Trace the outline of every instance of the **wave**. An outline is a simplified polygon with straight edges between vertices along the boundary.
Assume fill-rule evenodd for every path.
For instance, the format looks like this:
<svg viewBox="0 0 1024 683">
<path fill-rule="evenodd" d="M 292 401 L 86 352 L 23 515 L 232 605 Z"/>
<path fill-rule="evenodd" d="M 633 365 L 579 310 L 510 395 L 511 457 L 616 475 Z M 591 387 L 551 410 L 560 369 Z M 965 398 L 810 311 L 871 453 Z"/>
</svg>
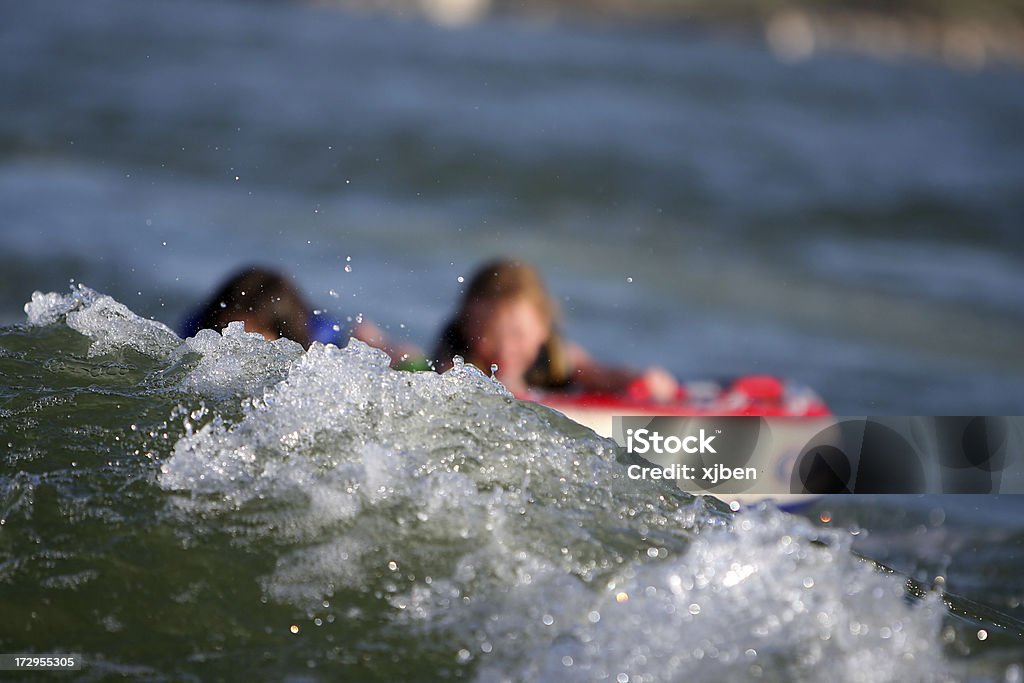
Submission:
<svg viewBox="0 0 1024 683">
<path fill-rule="evenodd" d="M 158 322 L 141 318 L 111 298 L 77 285 L 70 294 L 36 293 L 26 306 L 27 324 L 0 331 L 6 397 L 4 435 L 11 453 L 4 464 L 0 508 L 13 557 L 0 571 L 8 586 L 37 585 L 75 598 L 80 608 L 51 635 L 53 647 L 87 644 L 84 655 L 114 667 L 154 667 L 156 678 L 207 675 L 216 661 L 234 675 L 258 664 L 261 676 L 336 678 L 340 671 L 375 679 L 465 677 L 483 681 L 518 680 L 712 681 L 746 679 L 801 681 L 953 680 L 941 633 L 949 615 L 937 592 L 909 600 L 903 581 L 850 553 L 851 536 L 766 507 L 734 513 L 714 499 L 693 497 L 663 483 L 629 480 L 622 450 L 548 409 L 515 400 L 501 385 L 467 364 L 443 374 L 391 371 L 386 355 L 355 340 L 343 348 L 315 344 L 307 351 L 287 340 L 269 342 L 238 324 L 183 340 Z M 28 537 L 53 540 L 91 518 L 62 548 L 62 560 L 41 561 Z M 156 658 L 124 633 L 158 637 L 170 628 L 169 651 Z M 137 565 L 152 600 L 138 611 L 126 604 Z M 46 516 L 39 500 L 53 497 L 75 514 Z M 70 467 L 67 430 L 77 430 L 80 454 Z M 72 397 L 57 406 L 35 405 L 44 394 Z M 28 606 L 4 598 L 9 614 L 26 617 Z M 33 642 L 5 631 L 12 646 Z M 44 373 L 28 371 L 62 357 Z"/>
</svg>

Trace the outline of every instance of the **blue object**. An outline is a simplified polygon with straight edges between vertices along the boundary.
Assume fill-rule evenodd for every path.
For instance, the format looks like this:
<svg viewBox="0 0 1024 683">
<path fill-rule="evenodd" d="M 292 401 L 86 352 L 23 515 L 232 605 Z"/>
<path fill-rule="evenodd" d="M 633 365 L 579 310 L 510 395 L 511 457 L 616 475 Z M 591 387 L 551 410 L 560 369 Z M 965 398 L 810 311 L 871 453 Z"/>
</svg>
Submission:
<svg viewBox="0 0 1024 683">
<path fill-rule="evenodd" d="M 352 336 L 351 326 L 319 314 L 312 314 L 309 319 L 308 323 L 311 340 L 327 344 L 333 344 L 339 347 L 345 347 Z"/>
<path fill-rule="evenodd" d="M 339 347 L 344 347 L 352 335 L 352 329 L 350 324 L 343 323 L 319 314 L 311 314 L 308 320 L 310 339 L 325 344 L 333 344 Z M 180 337 L 186 338 L 195 336 L 200 329 L 200 324 L 202 317 L 203 309 L 195 309 L 182 320 L 180 327 Z"/>
</svg>

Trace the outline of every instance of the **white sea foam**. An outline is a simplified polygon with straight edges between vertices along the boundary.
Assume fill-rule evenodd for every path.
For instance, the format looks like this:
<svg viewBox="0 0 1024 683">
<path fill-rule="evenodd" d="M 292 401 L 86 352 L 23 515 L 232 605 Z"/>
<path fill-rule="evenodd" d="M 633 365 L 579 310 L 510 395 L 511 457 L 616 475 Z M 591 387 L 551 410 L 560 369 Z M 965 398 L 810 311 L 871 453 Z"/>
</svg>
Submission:
<svg viewBox="0 0 1024 683">
<path fill-rule="evenodd" d="M 354 340 L 344 349 L 316 344 L 306 353 L 291 343 L 272 343 L 232 326 L 222 335 L 207 331 L 183 342 L 168 339 L 114 301 L 83 288 L 69 296 L 37 294 L 26 308 L 31 322 L 45 325 L 64 317 L 103 348 L 149 349 L 186 368 L 179 389 L 202 396 L 243 395 L 241 415 L 213 417 L 180 438 L 161 466 L 158 484 L 171 495 L 173 514 L 202 520 L 196 535 L 214 518 L 242 544 L 277 547 L 277 564 L 261 580 L 266 597 L 305 610 L 312 618 L 349 601 L 372 601 L 391 624 L 449 649 L 452 665 L 473 665 L 478 680 L 716 681 L 720 680 L 837 681 L 943 680 L 945 665 L 938 634 L 944 611 L 937 596 L 908 603 L 900 578 L 878 572 L 851 554 L 843 531 L 827 532 L 769 507 L 730 516 L 661 482 L 632 482 L 612 443 L 571 430 L 554 412 L 514 400 L 502 386 L 470 366 L 458 366 L 444 375 L 392 371 L 384 354 Z"/>
<path fill-rule="evenodd" d="M 72 286 L 70 294 L 33 292 L 31 301 L 24 306 L 29 325 L 47 325 L 56 323 L 63 319 L 69 327 L 90 338 L 92 342 L 89 351 L 90 356 L 102 355 L 121 348 L 129 348 L 148 356 L 160 359 L 168 357 L 181 341 L 175 333 L 162 323 L 140 317 L 123 304 L 106 295 L 100 294 L 82 284 Z"/>
<path fill-rule="evenodd" d="M 260 333 L 245 332 L 243 322 L 231 322 L 221 334 L 213 330 L 201 330 L 193 337 L 187 339 L 177 347 L 171 355 L 172 361 L 185 361 L 191 356 L 198 356 L 199 360 L 179 385 L 186 391 L 211 396 L 219 396 L 256 393 L 263 387 L 276 382 L 285 376 L 289 367 L 303 352 L 302 345 L 283 337 L 268 343 Z"/>
<path fill-rule="evenodd" d="M 321 601 L 350 590 L 376 596 L 405 629 L 443 636 L 451 642 L 453 662 L 476 663 L 479 680 L 762 680 L 847 681 L 942 680 L 943 662 L 938 637 L 943 610 L 937 598 L 907 605 L 901 582 L 854 558 L 841 532 L 821 538 L 808 523 L 771 509 L 748 512 L 730 521 L 675 492 L 627 479 L 607 441 L 567 436 L 546 412 L 515 401 L 499 386 L 469 366 L 442 375 L 393 372 L 380 353 L 356 342 L 344 350 L 315 346 L 292 365 L 287 378 L 250 404 L 237 424 L 216 423 L 179 441 L 161 476 L 162 486 L 182 493 L 181 505 L 244 520 L 249 534 L 291 544 L 263 585 L 268 596 L 316 612 Z"/>
<path fill-rule="evenodd" d="M 817 530 L 778 511 L 747 512 L 739 515 L 729 527 L 700 534 L 685 554 L 626 565 L 596 591 L 560 590 L 558 599 L 536 603 L 526 590 L 503 606 L 498 622 L 507 621 L 495 635 L 495 620 L 484 621 L 483 636 L 492 646 L 479 671 L 478 680 L 675 681 L 769 680 L 776 681 L 845 681 L 948 680 L 936 640 L 945 608 L 936 594 L 915 605 L 907 605 L 901 582 L 853 559 L 842 534 L 831 535 L 828 545 L 819 545 Z M 508 643 L 508 633 L 537 634 L 529 643 Z M 423 594 L 412 599 L 423 603 Z"/>
<path fill-rule="evenodd" d="M 29 325 L 64 324 L 91 339 L 88 356 L 97 356 L 125 349 L 131 349 L 155 359 L 165 359 L 187 371 L 179 386 L 184 391 L 212 397 L 251 395 L 284 378 L 290 365 L 304 352 L 300 344 L 284 338 L 268 343 L 259 333 L 246 333 L 242 322 L 231 322 L 221 334 L 211 329 L 201 330 L 193 337 L 183 340 L 162 323 L 140 317 L 123 304 L 78 283 L 68 294 L 34 292 L 31 299 L 24 307 Z"/>
</svg>

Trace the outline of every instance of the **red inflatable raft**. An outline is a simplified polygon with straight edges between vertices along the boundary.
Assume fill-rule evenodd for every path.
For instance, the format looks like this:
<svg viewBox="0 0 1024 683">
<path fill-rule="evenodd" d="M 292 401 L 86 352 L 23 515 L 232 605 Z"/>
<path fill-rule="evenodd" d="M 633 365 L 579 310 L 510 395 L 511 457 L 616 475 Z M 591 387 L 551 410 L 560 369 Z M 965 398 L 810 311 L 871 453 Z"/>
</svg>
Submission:
<svg viewBox="0 0 1024 683">
<path fill-rule="evenodd" d="M 789 425 L 787 420 L 775 426 L 771 442 L 763 452 L 758 452 L 759 468 L 764 477 L 773 478 L 781 490 L 788 490 L 788 478 L 801 449 L 806 445 L 808 430 L 812 433 L 829 425 L 831 412 L 821 397 L 807 387 L 771 376 L 750 375 L 723 382 L 711 381 L 690 382 L 683 385 L 675 401 L 655 402 L 637 392 L 624 396 L 585 394 L 532 394 L 528 399 L 554 409 L 580 424 L 607 438 L 613 438 L 613 416 L 692 416 L 697 417 L 736 416 L 791 417 L 816 418 L 808 422 L 801 420 Z M 770 498 L 783 508 L 794 509 L 812 503 L 819 496 L 797 495 L 765 495 L 748 493 L 725 496 L 728 502 L 736 501 L 742 504 L 750 504 Z"/>
</svg>

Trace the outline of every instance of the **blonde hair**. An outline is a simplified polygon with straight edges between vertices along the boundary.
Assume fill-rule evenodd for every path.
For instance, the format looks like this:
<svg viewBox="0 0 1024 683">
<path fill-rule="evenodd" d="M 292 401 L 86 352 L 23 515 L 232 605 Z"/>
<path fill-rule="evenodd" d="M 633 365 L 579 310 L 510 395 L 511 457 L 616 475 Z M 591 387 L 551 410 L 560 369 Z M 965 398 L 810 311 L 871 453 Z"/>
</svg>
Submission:
<svg viewBox="0 0 1024 683">
<path fill-rule="evenodd" d="M 463 323 L 468 316 L 470 307 L 479 303 L 485 303 L 493 305 L 509 301 L 525 299 L 533 304 L 544 320 L 551 327 L 555 326 L 558 315 L 557 306 L 550 296 L 538 271 L 524 262 L 507 259 L 496 259 L 479 268 L 471 279 L 463 297 L 456 320 Z"/>
<path fill-rule="evenodd" d="M 445 363 L 453 354 L 468 355 L 472 344 L 466 333 L 473 308 L 482 304 L 492 308 L 508 301 L 525 300 L 533 305 L 550 330 L 548 339 L 544 344 L 537 360 L 527 373 L 526 380 L 529 385 L 548 388 L 564 387 L 570 379 L 570 369 L 565 347 L 557 331 L 559 315 L 557 304 L 550 296 L 538 271 L 523 261 L 499 258 L 486 263 L 475 272 L 466 289 L 455 316 L 447 326 L 440 342 L 437 359 Z"/>
</svg>

